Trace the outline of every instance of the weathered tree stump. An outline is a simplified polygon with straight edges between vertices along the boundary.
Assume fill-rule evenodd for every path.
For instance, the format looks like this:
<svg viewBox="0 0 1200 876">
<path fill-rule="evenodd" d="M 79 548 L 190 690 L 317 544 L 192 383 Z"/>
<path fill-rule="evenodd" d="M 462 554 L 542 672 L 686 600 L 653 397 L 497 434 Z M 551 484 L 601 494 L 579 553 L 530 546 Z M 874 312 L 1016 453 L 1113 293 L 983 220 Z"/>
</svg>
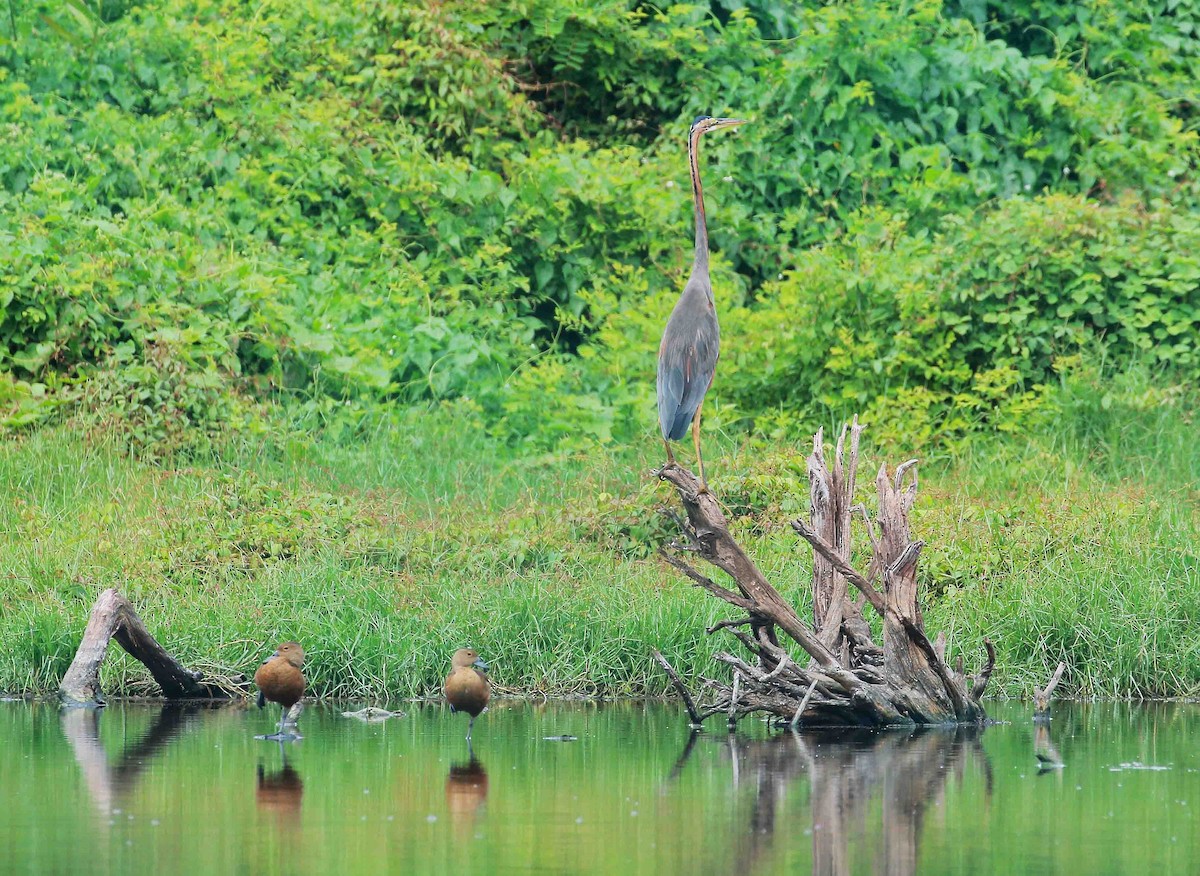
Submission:
<svg viewBox="0 0 1200 876">
<path fill-rule="evenodd" d="M 245 678 L 224 680 L 205 680 L 204 673 L 182 667 L 149 633 L 130 602 L 113 587 L 102 592 L 95 603 L 81 642 L 71 665 L 61 681 L 59 691 L 61 700 L 67 704 L 96 705 L 103 703 L 99 679 L 99 669 L 106 655 L 109 643 L 113 639 L 132 656 L 146 666 L 160 687 L 164 696 L 170 699 L 226 699 L 239 694 L 238 685 L 245 685 Z"/>
<path fill-rule="evenodd" d="M 818 431 L 808 463 L 812 503 L 810 521 L 796 520 L 791 525 L 813 548 L 813 624 L 806 623 L 769 582 L 732 537 L 715 495 L 702 492 L 694 474 L 674 464 L 656 473 L 674 486 L 687 514 L 684 544 L 673 543 L 663 556 L 700 587 L 740 610 L 742 617 L 720 622 L 707 632 L 727 629 L 751 655 L 750 661 L 723 651 L 715 658 L 733 668 L 733 685 L 703 678 L 711 703 L 700 707 L 689 693 L 685 698 L 693 724 L 721 712 L 732 722 L 747 714 L 764 711 L 792 724 L 877 726 L 984 722 L 986 716 L 980 701 L 994 665 L 994 648 L 985 638 L 986 659 L 980 672 L 971 678 L 946 663 L 944 637 L 929 641 L 917 599 L 916 569 L 923 542 L 911 539 L 908 517 L 917 493 L 916 459 L 901 464 L 891 477 L 883 465 L 876 479 L 878 510 L 873 522 L 864 506 L 853 506 L 861 427 L 856 421 L 839 436 L 832 470 L 826 465 L 822 431 Z M 850 565 L 852 513 L 860 513 L 872 546 L 872 558 L 865 576 Z M 732 577 L 736 592 L 709 579 L 680 557 L 683 552 L 694 553 Z M 883 646 L 874 643 L 862 609 L 868 603 L 882 620 Z M 799 662 L 781 642 L 779 632 L 806 653 Z M 670 670 L 676 688 L 686 693 L 686 685 Z M 860 597 L 851 599 L 851 585 Z"/>
</svg>

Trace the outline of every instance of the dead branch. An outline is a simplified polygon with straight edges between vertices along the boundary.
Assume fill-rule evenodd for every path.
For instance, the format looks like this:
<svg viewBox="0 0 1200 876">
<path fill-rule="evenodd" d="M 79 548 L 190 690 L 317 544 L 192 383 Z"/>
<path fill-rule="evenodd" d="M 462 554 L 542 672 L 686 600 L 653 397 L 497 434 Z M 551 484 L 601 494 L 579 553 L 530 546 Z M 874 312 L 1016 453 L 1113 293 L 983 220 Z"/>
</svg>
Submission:
<svg viewBox="0 0 1200 876">
<path fill-rule="evenodd" d="M 812 629 L 797 616 L 794 610 L 775 590 L 729 534 L 726 520 L 714 496 L 700 490 L 700 481 L 690 472 L 677 465 L 670 465 L 656 472 L 660 478 L 672 483 L 683 503 L 699 554 L 706 560 L 724 571 L 732 577 L 745 597 L 755 604 L 754 613 L 774 623 L 823 666 L 834 667 L 837 663 L 836 658 L 819 640 Z"/>
<path fill-rule="evenodd" d="M 706 590 L 721 599 L 731 604 L 748 611 L 753 610 L 753 603 L 748 599 L 722 587 L 698 572 L 689 565 L 666 551 L 660 549 L 659 553 L 666 561 L 691 579 L 696 586 Z"/>
<path fill-rule="evenodd" d="M 817 685 L 817 680 L 814 679 L 803 697 L 794 714 L 790 723 L 791 730 L 795 730 L 799 722 L 803 712 L 807 706 Z"/>
<path fill-rule="evenodd" d="M 993 643 L 986 637 L 983 641 L 986 653 L 986 661 L 980 672 L 974 677 L 971 692 L 972 699 L 976 701 L 981 699 L 995 667 L 996 653 Z M 1049 686 L 1048 691 L 1052 690 L 1053 686 Z"/>
<path fill-rule="evenodd" d="M 728 725 L 731 730 L 736 727 L 737 715 L 737 710 L 741 684 L 742 675 L 739 671 L 735 670 L 733 678 L 733 687 L 730 699 L 730 704 L 728 710 Z"/>
<path fill-rule="evenodd" d="M 715 633 L 723 629 L 729 629 L 749 625 L 753 623 L 753 619 L 748 617 L 746 618 L 730 619 L 719 621 L 706 629 L 706 633 L 710 635 Z"/>
<path fill-rule="evenodd" d="M 812 546 L 815 552 L 830 562 L 848 581 L 856 586 L 881 617 L 887 614 L 887 610 L 885 598 L 869 582 L 838 555 L 834 547 L 828 543 L 806 523 L 802 520 L 796 520 L 791 523 L 794 530 Z"/>
</svg>

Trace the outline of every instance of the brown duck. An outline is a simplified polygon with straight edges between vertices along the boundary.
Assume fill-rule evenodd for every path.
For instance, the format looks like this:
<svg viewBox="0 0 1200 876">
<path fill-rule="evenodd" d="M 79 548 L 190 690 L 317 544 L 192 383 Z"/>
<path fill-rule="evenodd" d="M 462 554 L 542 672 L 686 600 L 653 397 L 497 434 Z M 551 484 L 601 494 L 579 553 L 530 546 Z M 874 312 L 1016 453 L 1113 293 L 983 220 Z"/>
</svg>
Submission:
<svg viewBox="0 0 1200 876">
<path fill-rule="evenodd" d="M 490 696 L 490 687 L 486 672 L 488 668 L 475 650 L 463 648 L 456 651 L 452 659 L 452 670 L 445 680 L 444 691 L 447 700 L 454 711 L 466 712 L 470 717 L 466 739 L 470 742 L 474 720 L 487 706 Z"/>
<path fill-rule="evenodd" d="M 268 701 L 278 703 L 282 709 L 281 719 L 276 737 L 282 737 L 287 716 L 290 710 L 303 696 L 307 681 L 301 670 L 305 659 L 305 652 L 298 642 L 286 642 L 279 645 L 275 651 L 256 671 L 254 681 L 258 689 L 257 704 L 261 710 Z"/>
</svg>

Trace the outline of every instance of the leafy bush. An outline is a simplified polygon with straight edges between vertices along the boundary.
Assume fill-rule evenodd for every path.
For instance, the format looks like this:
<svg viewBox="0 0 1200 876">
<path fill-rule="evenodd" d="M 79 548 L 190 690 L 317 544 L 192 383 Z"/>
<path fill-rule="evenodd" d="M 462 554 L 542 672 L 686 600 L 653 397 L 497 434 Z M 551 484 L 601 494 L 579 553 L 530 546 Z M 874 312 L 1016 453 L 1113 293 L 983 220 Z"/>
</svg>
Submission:
<svg viewBox="0 0 1200 876">
<path fill-rule="evenodd" d="M 196 351 L 188 349 L 177 334 L 160 328 L 157 342 L 150 344 L 142 355 L 136 355 L 131 344 L 121 345 L 101 368 L 90 370 L 87 381 L 64 395 L 79 406 L 75 419 L 84 429 L 103 433 L 109 439 L 152 456 L 161 455 L 174 456 L 214 450 L 223 439 L 242 430 L 257 417 L 248 403 L 230 391 L 222 371 L 211 362 L 197 362 Z"/>
<path fill-rule="evenodd" d="M 1014 199 L 970 217 L 949 217 L 936 235 L 909 232 L 902 218 L 865 214 L 854 240 L 813 251 L 751 309 L 736 310 L 727 321 L 726 337 L 753 339 L 736 347 L 736 366 L 719 373 L 720 386 L 746 408 L 864 410 L 901 424 L 916 444 L 980 426 L 1018 430 L 1038 404 L 1039 386 L 1055 379 L 1054 362 L 1102 344 L 1112 358 L 1169 367 L 1193 379 L 1200 376 L 1200 223 L 1195 212 L 1158 201 L 1148 209 L 1132 199 L 1108 206 L 1060 195 L 1030 200 Z"/>
<path fill-rule="evenodd" d="M 265 565 L 284 562 L 306 551 L 310 552 L 337 543 L 344 543 L 360 522 L 347 498 L 290 489 L 247 471 L 231 475 L 217 475 L 199 494 L 164 512 L 161 523 L 162 541 L 152 571 L 181 587 L 219 582 L 230 574 L 250 575 Z"/>
<path fill-rule="evenodd" d="M 1200 29 L 1200 11 L 1194 5 L 1173 0 L 1071 4 L 1038 0 L 1023 0 L 1001 4 L 978 0 L 960 0 L 946 4 L 947 11 L 967 18 L 999 36 L 1026 55 L 1070 56 L 1093 76 L 1129 83 L 1150 81 L 1160 93 L 1177 101 L 1171 111 L 1186 121 L 1193 130 L 1200 121 L 1193 98 L 1194 84 L 1200 76 L 1200 47 L 1195 38 Z"/>
<path fill-rule="evenodd" d="M 1034 199 L 1012 199 L 967 217 L 948 217 L 934 235 L 913 226 L 905 216 L 870 209 L 859 214 L 843 240 L 808 251 L 780 281 L 766 285 L 751 305 L 729 306 L 720 299 L 725 269 L 717 264 L 718 307 L 722 314 L 723 350 L 711 396 L 715 405 L 753 417 L 763 434 L 788 439 L 857 411 L 874 424 L 874 440 L 923 447 L 936 446 L 979 430 L 1023 431 L 1048 413 L 1044 405 L 1045 385 L 1058 382 L 1058 366 L 1101 353 L 1119 362 L 1138 361 L 1186 380 L 1200 378 L 1200 222 L 1195 211 L 1159 201 L 1147 206 L 1132 198 L 1104 206 L 1081 198 L 1057 195 Z M 581 362 L 588 382 L 610 386 L 613 374 L 626 376 L 620 392 L 606 393 L 626 419 L 613 422 L 617 434 L 638 431 L 651 422 L 653 349 L 674 295 L 670 291 L 624 311 L 610 298 L 604 323 L 595 332 L 597 344 Z"/>
<path fill-rule="evenodd" d="M 16 379 L 10 374 L 0 373 L 0 430 L 18 429 L 41 423 L 49 419 L 54 412 L 60 400 L 55 395 L 48 393 L 45 385 Z"/>
</svg>

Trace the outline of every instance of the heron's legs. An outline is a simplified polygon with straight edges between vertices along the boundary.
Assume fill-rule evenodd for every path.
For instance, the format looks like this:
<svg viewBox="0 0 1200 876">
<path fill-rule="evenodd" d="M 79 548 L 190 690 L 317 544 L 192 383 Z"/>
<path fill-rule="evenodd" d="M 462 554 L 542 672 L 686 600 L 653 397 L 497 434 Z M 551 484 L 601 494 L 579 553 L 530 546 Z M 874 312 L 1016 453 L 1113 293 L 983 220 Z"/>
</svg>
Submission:
<svg viewBox="0 0 1200 876">
<path fill-rule="evenodd" d="M 699 468 L 701 484 L 700 493 L 708 493 L 708 488 L 701 452 L 700 443 L 700 425 L 703 400 L 700 401 L 693 419 L 692 431 L 696 454 L 697 462 Z"/>
<path fill-rule="evenodd" d="M 663 438 L 667 456 L 667 466 L 673 466 L 675 463 L 673 452 L 668 439 Z"/>
</svg>

